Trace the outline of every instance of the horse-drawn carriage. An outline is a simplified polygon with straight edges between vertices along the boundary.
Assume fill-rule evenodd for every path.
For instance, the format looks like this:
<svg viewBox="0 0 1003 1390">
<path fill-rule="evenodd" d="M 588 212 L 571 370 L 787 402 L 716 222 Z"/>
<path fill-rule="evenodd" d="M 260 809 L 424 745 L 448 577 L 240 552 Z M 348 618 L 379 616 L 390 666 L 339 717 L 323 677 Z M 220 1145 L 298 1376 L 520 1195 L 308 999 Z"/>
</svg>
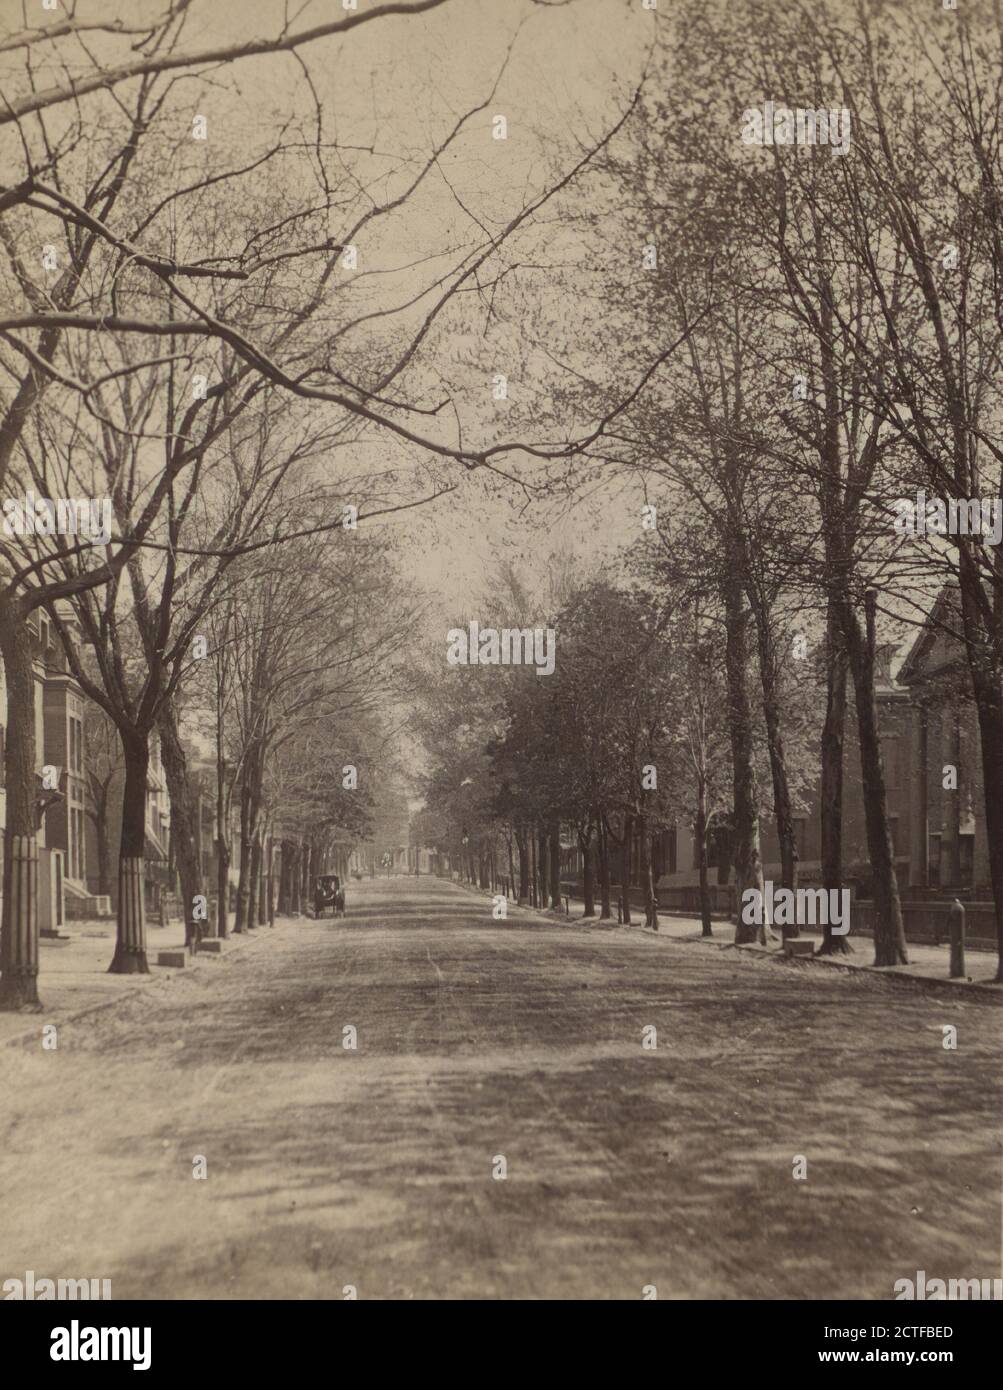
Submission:
<svg viewBox="0 0 1003 1390">
<path fill-rule="evenodd" d="M 316 918 L 320 918 L 326 909 L 332 909 L 334 917 L 345 916 L 345 894 L 338 875 L 324 875 L 317 878 L 314 897 L 314 910 Z"/>
</svg>

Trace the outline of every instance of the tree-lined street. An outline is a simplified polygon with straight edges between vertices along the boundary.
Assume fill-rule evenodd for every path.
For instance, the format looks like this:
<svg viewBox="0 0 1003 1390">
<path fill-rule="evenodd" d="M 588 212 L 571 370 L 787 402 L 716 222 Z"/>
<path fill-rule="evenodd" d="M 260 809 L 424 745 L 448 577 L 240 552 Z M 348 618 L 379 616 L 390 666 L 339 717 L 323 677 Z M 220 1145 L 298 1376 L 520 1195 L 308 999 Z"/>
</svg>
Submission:
<svg viewBox="0 0 1003 1390">
<path fill-rule="evenodd" d="M 896 1298 L 999 1299 L 1003 961 L 1003 37 L 1000 0 L 782 5 L 766 0 L 402 0 L 25 0 L 0 16 L 0 668 L 0 1298 L 73 1299 L 80 1279 L 158 1320 L 157 1301 L 304 1300 L 423 1299 L 726 1300 L 736 1356 L 753 1344 L 737 1301 L 797 1300 L 774 1339 L 794 1366 L 814 1301 L 820 1341 L 851 1334 L 842 1301 L 880 1344 Z M 270 1306 L 246 1337 L 206 1307 L 228 1381 L 244 1350 L 304 1343 Z M 188 1375 L 204 1339 L 157 1329 L 161 1374 Z M 77 1340 L 50 1359 L 150 1361 Z M 715 1346 L 719 1309 L 710 1336 L 688 1317 L 690 1359 Z"/>
<path fill-rule="evenodd" d="M 652 1284 L 659 1298 L 893 1297 L 894 1281 L 921 1269 L 942 1275 L 998 1275 L 1000 1015 L 992 1004 L 834 968 L 788 964 L 742 952 L 521 912 L 493 921 L 490 899 L 440 879 L 398 877 L 351 884 L 345 920 L 286 919 L 225 959 L 176 976 L 168 986 L 142 981 L 118 1005 L 74 1022 L 39 1016 L 37 1038 L 6 1047 L 0 1118 L 0 1207 L 6 1273 L 111 1278 L 113 1298 L 340 1298 L 353 1285 L 360 1297 L 638 1298 Z M 42 1049 L 42 1028 L 57 1023 L 57 1049 Z M 957 1027 L 957 1050 L 944 1050 L 944 1025 Z M 808 1163 L 804 1181 L 793 1176 L 797 1155 Z"/>
</svg>

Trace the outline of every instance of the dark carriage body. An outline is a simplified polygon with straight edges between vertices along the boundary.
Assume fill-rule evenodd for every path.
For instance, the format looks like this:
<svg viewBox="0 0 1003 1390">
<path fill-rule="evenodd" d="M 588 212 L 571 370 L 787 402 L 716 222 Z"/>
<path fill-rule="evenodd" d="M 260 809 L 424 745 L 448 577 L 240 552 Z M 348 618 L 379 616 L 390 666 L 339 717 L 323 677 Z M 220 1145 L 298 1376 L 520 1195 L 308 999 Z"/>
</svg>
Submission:
<svg viewBox="0 0 1003 1390">
<path fill-rule="evenodd" d="M 338 875 L 324 875 L 317 878 L 315 886 L 314 901 L 315 917 L 321 917 L 326 909 L 330 909 L 336 917 L 345 915 L 345 893 Z"/>
</svg>

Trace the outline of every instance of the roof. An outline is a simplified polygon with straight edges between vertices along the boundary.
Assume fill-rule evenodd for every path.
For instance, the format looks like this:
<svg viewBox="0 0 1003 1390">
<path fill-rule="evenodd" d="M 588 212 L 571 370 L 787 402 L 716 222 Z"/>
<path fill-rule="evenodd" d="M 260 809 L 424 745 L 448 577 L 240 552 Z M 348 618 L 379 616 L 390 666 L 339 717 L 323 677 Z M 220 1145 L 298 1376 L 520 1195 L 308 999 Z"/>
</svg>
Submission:
<svg viewBox="0 0 1003 1390">
<path fill-rule="evenodd" d="M 964 652 L 960 636 L 953 638 L 949 629 L 957 629 L 960 624 L 960 596 L 955 585 L 946 585 L 942 590 L 907 654 L 897 674 L 898 683 L 908 686 L 920 684 L 937 675 L 955 670 L 963 663 Z M 942 650 L 938 661 L 934 656 L 939 642 Z"/>
</svg>

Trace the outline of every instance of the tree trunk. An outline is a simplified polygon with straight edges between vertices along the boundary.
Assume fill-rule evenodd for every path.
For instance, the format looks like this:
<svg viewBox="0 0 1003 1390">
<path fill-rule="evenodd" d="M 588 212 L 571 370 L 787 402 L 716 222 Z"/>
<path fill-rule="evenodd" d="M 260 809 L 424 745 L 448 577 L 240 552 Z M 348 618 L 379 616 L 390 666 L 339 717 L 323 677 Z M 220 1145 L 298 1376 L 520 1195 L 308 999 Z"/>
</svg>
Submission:
<svg viewBox="0 0 1003 1390">
<path fill-rule="evenodd" d="M 826 713 L 821 738 L 821 871 L 823 888 L 830 891 L 842 888 L 842 815 L 844 740 L 847 687 L 847 654 L 835 607 L 830 601 L 827 619 L 827 694 Z M 824 924 L 822 941 L 816 952 L 820 955 L 853 953 L 847 935 L 833 935 L 830 924 Z"/>
<path fill-rule="evenodd" d="M 157 724 L 160 740 L 161 757 L 169 792 L 172 834 L 184 915 L 186 946 L 198 935 L 193 918 L 193 908 L 197 897 L 206 898 L 198 849 L 200 806 L 198 796 L 194 794 L 188 776 L 186 755 L 180 739 L 175 712 L 170 702 L 164 700 L 158 713 Z"/>
<path fill-rule="evenodd" d="M 655 871 L 655 848 L 656 836 L 651 834 L 649 840 L 649 848 L 647 862 L 647 875 L 646 896 L 647 914 L 650 920 L 649 924 L 655 932 L 659 930 L 657 891 L 657 885 Z"/>
<path fill-rule="evenodd" d="M 631 925 L 630 896 L 630 869 L 631 847 L 634 821 L 633 814 L 625 813 L 623 821 L 622 836 L 620 847 L 620 883 L 623 913 L 623 925 Z"/>
<path fill-rule="evenodd" d="M 277 910 L 280 915 L 285 915 L 288 910 L 288 870 L 289 840 L 284 837 L 280 842 L 279 851 L 280 855 L 279 864 L 278 891 Z"/>
<path fill-rule="evenodd" d="M 304 905 L 311 901 L 315 890 L 316 880 L 321 875 L 321 870 L 316 842 L 312 840 L 308 842 L 301 840 L 300 866 L 300 891 L 301 901 Z"/>
<path fill-rule="evenodd" d="M 729 727 L 733 767 L 733 856 L 737 907 L 735 942 L 766 942 L 766 925 L 745 924 L 742 919 L 743 896 L 746 890 L 755 888 L 762 894 L 764 888 L 759 836 L 757 791 L 753 755 L 752 721 L 747 686 L 747 635 L 748 615 L 743 602 L 743 591 L 736 580 L 730 579 L 725 586 L 726 630 L 725 659 L 729 709 Z"/>
<path fill-rule="evenodd" d="M 706 778 L 702 776 L 698 780 L 697 812 L 695 829 L 698 860 L 700 913 L 702 929 L 702 937 L 708 938 L 713 936 L 712 928 L 708 874 L 707 819 Z"/>
<path fill-rule="evenodd" d="M 268 925 L 269 917 L 269 896 L 271 880 L 270 853 L 270 846 L 271 838 L 262 827 L 260 838 L 260 845 L 259 856 L 260 874 L 258 886 L 258 926 Z"/>
<path fill-rule="evenodd" d="M 752 572 L 743 536 L 738 542 L 747 581 L 745 590 L 755 622 L 763 708 L 774 798 L 774 813 L 781 864 L 782 887 L 796 891 L 798 854 L 787 765 L 782 733 L 782 710 L 780 698 L 780 666 L 771 623 L 767 598 Z M 799 933 L 797 922 L 783 927 L 783 937 L 797 937 Z"/>
<path fill-rule="evenodd" d="M 785 751 L 782 735 L 778 664 L 773 636 L 769 626 L 769 616 L 758 603 L 755 610 L 758 641 L 764 716 L 774 798 L 774 811 L 781 861 L 781 881 L 784 888 L 797 890 L 798 854 Z M 800 936 L 796 922 L 782 928 L 784 938 Z"/>
<path fill-rule="evenodd" d="M 995 601 L 992 605 L 992 618 L 996 628 L 987 630 L 979 600 L 982 595 L 982 578 L 969 544 L 959 544 L 959 578 L 965 647 L 979 725 L 989 863 L 995 910 L 999 960 L 996 981 L 1003 982 L 1003 687 L 1000 667 L 1001 623 L 1000 586 L 1003 581 L 1003 556 L 997 548 L 995 562 Z M 960 787 L 954 799 L 960 804 Z"/>
<path fill-rule="evenodd" d="M 516 834 L 519 868 L 519 878 L 518 901 L 519 905 L 526 905 L 529 900 L 529 865 L 525 830 L 517 829 Z"/>
<path fill-rule="evenodd" d="M 240 785 L 240 847 L 237 894 L 234 929 L 235 934 L 243 933 L 247 919 L 251 847 L 251 821 L 250 817 L 251 803 L 251 792 L 246 768 Z"/>
<path fill-rule="evenodd" d="M 652 838 L 649 833 L 646 815 L 642 813 L 638 817 L 639 837 L 641 861 L 641 876 L 645 899 L 645 926 L 658 930 L 657 904 L 652 859 Z"/>
<path fill-rule="evenodd" d="M 258 910 L 261 868 L 261 845 L 259 833 L 256 829 L 252 837 L 249 872 L 249 885 L 246 922 L 249 929 L 253 929 L 258 923 Z"/>
<path fill-rule="evenodd" d="M 550 906 L 556 910 L 560 910 L 561 903 L 560 854 L 560 832 L 559 823 L 555 821 L 551 823 L 549 834 Z"/>
<path fill-rule="evenodd" d="M 844 633 L 847 643 L 856 704 L 866 831 L 871 869 L 874 906 L 874 929 L 875 965 L 884 966 L 908 963 L 891 836 L 887 813 L 887 800 L 882 762 L 874 677 L 875 633 L 874 617 L 875 591 L 869 590 L 866 596 L 866 635 L 861 632 L 859 622 L 848 603 L 844 607 Z"/>
<path fill-rule="evenodd" d="M 229 933 L 229 874 L 230 862 L 229 845 L 224 835 L 219 835 L 217 842 L 218 849 L 217 870 L 217 928 L 219 937 L 226 938 Z"/>
<path fill-rule="evenodd" d="M 3 656 L 8 709 L 4 764 L 6 805 L 3 876 L 3 920 L 0 938 L 0 1011 L 38 1011 L 41 1007 L 37 991 L 38 961 L 38 861 L 36 812 L 34 679 L 32 665 L 31 632 L 18 609 L 5 603 L 0 626 L 0 650 Z"/>
<path fill-rule="evenodd" d="M 600 901 L 600 920 L 612 918 L 610 871 L 609 842 L 608 827 L 604 815 L 599 814 L 596 819 L 596 841 L 598 857 Z"/>
<path fill-rule="evenodd" d="M 218 903 L 217 911 L 218 935 L 222 938 L 228 937 L 229 923 L 229 884 L 230 850 L 226 810 L 226 765 L 223 735 L 222 704 L 220 699 L 217 705 L 217 768 L 216 828 L 217 844 L 217 882 L 216 887 Z"/>
<path fill-rule="evenodd" d="M 594 869 L 593 865 L 591 825 L 587 837 L 579 831 L 578 837 L 583 859 L 583 887 L 584 909 L 583 916 L 587 918 L 595 915 Z"/>
<path fill-rule="evenodd" d="M 1003 982 L 1003 698 L 999 678 L 987 681 L 980 675 L 977 683 L 976 696 L 980 735 L 990 872 L 994 898 L 998 949 L 998 966 L 995 982 Z"/>
<path fill-rule="evenodd" d="M 146 834 L 147 784 L 149 757 L 148 734 L 121 730 L 125 768 L 119 860 L 116 949 L 108 973 L 149 973 L 145 936 L 144 859 Z"/>
</svg>

